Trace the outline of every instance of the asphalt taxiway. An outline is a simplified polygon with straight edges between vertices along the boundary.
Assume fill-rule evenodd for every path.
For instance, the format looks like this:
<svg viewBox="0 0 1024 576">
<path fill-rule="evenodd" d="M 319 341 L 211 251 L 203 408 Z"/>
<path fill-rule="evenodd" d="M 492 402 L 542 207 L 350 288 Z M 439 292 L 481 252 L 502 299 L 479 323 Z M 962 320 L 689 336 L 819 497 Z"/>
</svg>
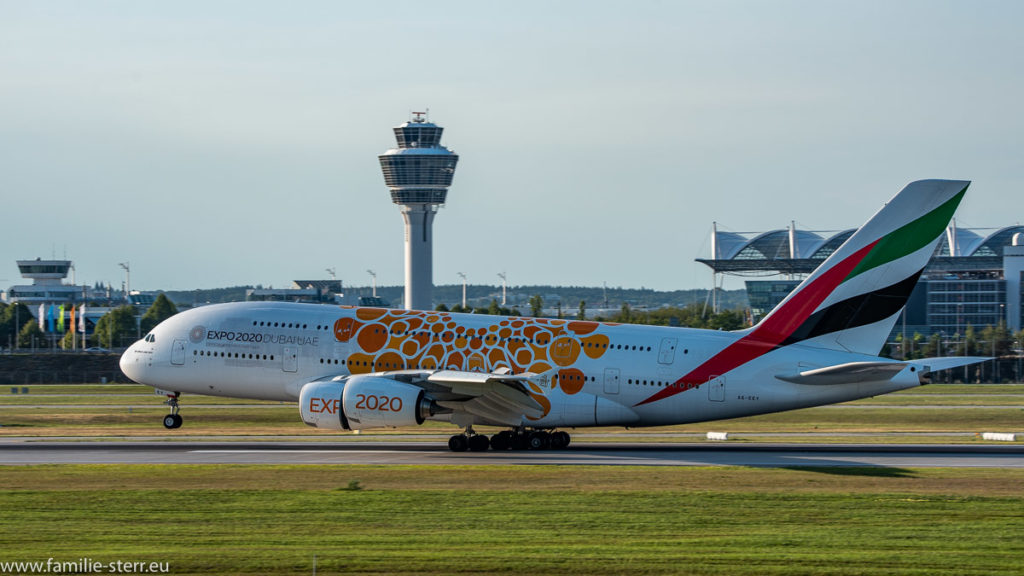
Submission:
<svg viewBox="0 0 1024 576">
<path fill-rule="evenodd" d="M 988 445 L 941 444 L 817 444 L 783 443 L 734 444 L 724 443 L 576 443 L 564 450 L 481 452 L 452 453 L 443 442 L 261 442 L 131 441 L 58 442 L 21 440 L 0 442 L 0 465 L 63 464 L 335 464 L 416 465 L 590 465 L 799 467 L 858 466 L 910 468 L 921 467 L 949 467 L 1024 468 L 1024 444 Z"/>
</svg>

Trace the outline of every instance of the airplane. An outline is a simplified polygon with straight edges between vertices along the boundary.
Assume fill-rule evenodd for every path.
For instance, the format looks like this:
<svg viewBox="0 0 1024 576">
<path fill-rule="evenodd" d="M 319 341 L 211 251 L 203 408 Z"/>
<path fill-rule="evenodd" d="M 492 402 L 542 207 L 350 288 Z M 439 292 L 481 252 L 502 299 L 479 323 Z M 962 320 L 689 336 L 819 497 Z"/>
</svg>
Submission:
<svg viewBox="0 0 1024 576">
<path fill-rule="evenodd" d="M 337 431 L 420 425 L 429 420 L 448 422 L 464 430 L 448 439 L 451 451 L 566 448 L 572 439 L 566 429 L 600 426 L 645 427 L 712 421 L 824 405 L 879 395 L 930 383 L 930 373 L 985 360 L 977 357 L 950 357 L 900 361 L 877 356 L 969 185 L 969 181 L 923 180 L 909 183 L 755 326 L 734 332 L 587 321 L 274 302 L 242 302 L 195 307 L 163 321 L 122 355 L 119 365 L 128 378 L 166 393 L 170 409 L 163 426 L 172 429 L 182 426 L 179 399 L 182 393 L 295 402 L 303 422 L 316 428 Z M 505 428 L 489 437 L 473 428 L 485 425 Z"/>
</svg>

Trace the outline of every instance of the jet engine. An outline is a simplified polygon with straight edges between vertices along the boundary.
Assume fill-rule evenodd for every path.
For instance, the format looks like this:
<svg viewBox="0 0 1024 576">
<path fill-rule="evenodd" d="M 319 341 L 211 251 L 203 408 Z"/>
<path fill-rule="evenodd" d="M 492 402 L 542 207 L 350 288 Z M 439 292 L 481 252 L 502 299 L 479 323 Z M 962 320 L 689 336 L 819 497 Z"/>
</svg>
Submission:
<svg viewBox="0 0 1024 576">
<path fill-rule="evenodd" d="M 299 401 L 301 417 L 306 424 L 318 428 L 338 430 L 356 430 L 372 428 L 405 426 L 422 424 L 426 418 L 435 413 L 433 401 L 426 397 L 423 389 L 413 385 L 378 376 L 351 376 L 343 379 L 308 383 L 301 388 Z"/>
</svg>

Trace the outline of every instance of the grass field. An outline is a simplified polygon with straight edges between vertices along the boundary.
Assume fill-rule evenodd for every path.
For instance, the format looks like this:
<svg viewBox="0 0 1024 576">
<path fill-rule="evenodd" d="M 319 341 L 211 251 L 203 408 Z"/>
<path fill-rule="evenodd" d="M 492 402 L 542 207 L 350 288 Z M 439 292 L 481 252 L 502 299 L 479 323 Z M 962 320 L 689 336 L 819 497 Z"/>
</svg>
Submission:
<svg viewBox="0 0 1024 576">
<path fill-rule="evenodd" d="M 693 440 L 710 429 L 728 431 L 736 441 L 762 441 L 784 438 L 788 441 L 848 441 L 849 435 L 867 435 L 858 442 L 906 442 L 910 433 L 916 442 L 982 442 L 975 434 L 986 431 L 1024 433 L 1024 385 L 935 385 L 844 404 L 719 422 L 624 431 L 620 428 L 579 430 L 575 437 L 590 441 Z M 184 427 L 169 432 L 160 423 L 166 409 L 150 387 L 135 385 L 38 385 L 29 387 L 29 394 L 10 394 L 9 389 L 0 389 L 0 436 L 51 437 L 55 436 L 122 437 L 161 436 L 180 438 L 213 435 L 243 438 L 254 436 L 302 436 L 308 438 L 366 440 L 395 434 L 414 435 L 444 435 L 456 430 L 448 424 L 427 422 L 424 426 L 367 432 L 359 436 L 340 435 L 306 427 L 300 420 L 294 403 L 262 402 L 193 395 L 183 397 Z"/>
<path fill-rule="evenodd" d="M 585 466 L 438 466 L 51 465 L 47 466 L 0 466 L 0 561 L 94 560 L 168 563 L 171 574 L 312 574 L 315 555 L 318 574 L 531 574 L 907 575 L 1024 575 L 1024 469 L 797 468 L 793 469 Z M 380 439 L 388 434 L 418 434 L 427 442 L 454 429 L 440 423 L 359 436 L 324 433 L 301 424 L 295 405 L 188 396 L 185 403 L 186 426 L 179 430 L 163 430 L 161 398 L 142 386 L 32 386 L 28 395 L 0 393 L 0 437 L 191 437 L 206 434 L 245 439 L 255 435 L 354 440 Z M 699 441 L 698 432 L 725 430 L 745 441 L 773 439 L 827 441 L 830 434 L 875 434 L 866 442 L 908 442 L 905 432 L 934 434 L 911 441 L 982 442 L 972 434 L 983 430 L 1024 432 L 1024 385 L 936 385 L 856 403 L 705 424 L 624 431 L 620 428 L 577 432 L 584 441 Z"/>
<path fill-rule="evenodd" d="M 0 561 L 92 558 L 106 562 L 116 560 L 168 562 L 172 574 L 310 574 L 316 554 L 319 574 L 931 574 L 1019 574 L 1024 572 L 1024 470 L 803 469 L 576 467 L 169 466 L 35 466 L 0 468 Z"/>
</svg>

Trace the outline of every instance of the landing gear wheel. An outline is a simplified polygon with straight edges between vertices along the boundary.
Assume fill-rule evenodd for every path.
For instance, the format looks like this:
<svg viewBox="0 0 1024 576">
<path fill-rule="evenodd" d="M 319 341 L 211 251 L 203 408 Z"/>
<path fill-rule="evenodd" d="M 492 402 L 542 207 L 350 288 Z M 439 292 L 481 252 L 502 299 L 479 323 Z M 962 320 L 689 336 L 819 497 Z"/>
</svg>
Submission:
<svg viewBox="0 0 1024 576">
<path fill-rule="evenodd" d="M 512 450 L 525 450 L 529 448 L 529 436 L 526 432 L 518 431 L 511 434 L 511 446 Z"/>
<path fill-rule="evenodd" d="M 542 450 L 550 447 L 550 434 L 544 431 L 535 431 L 529 435 L 528 444 L 529 449 L 534 450 Z"/>
<path fill-rule="evenodd" d="M 569 434 L 563 431 L 552 432 L 550 439 L 550 447 L 553 449 L 563 449 L 568 447 L 571 439 Z"/>
<path fill-rule="evenodd" d="M 448 443 L 448 445 L 451 451 L 456 452 L 465 452 L 469 447 L 469 440 L 467 436 L 463 434 L 451 436 Z"/>
<path fill-rule="evenodd" d="M 498 451 L 506 451 L 512 447 L 513 435 L 510 431 L 502 431 L 491 437 L 490 442 L 491 449 Z"/>
<path fill-rule="evenodd" d="M 164 427 L 168 429 L 175 429 L 181 427 L 183 420 L 179 413 L 178 394 L 173 395 L 175 396 L 169 396 L 167 401 L 163 402 L 170 407 L 170 414 L 164 417 L 163 422 Z"/>
<path fill-rule="evenodd" d="M 477 452 L 486 451 L 490 446 L 490 442 L 487 436 L 479 434 L 468 437 L 468 446 L 470 451 Z"/>
</svg>

